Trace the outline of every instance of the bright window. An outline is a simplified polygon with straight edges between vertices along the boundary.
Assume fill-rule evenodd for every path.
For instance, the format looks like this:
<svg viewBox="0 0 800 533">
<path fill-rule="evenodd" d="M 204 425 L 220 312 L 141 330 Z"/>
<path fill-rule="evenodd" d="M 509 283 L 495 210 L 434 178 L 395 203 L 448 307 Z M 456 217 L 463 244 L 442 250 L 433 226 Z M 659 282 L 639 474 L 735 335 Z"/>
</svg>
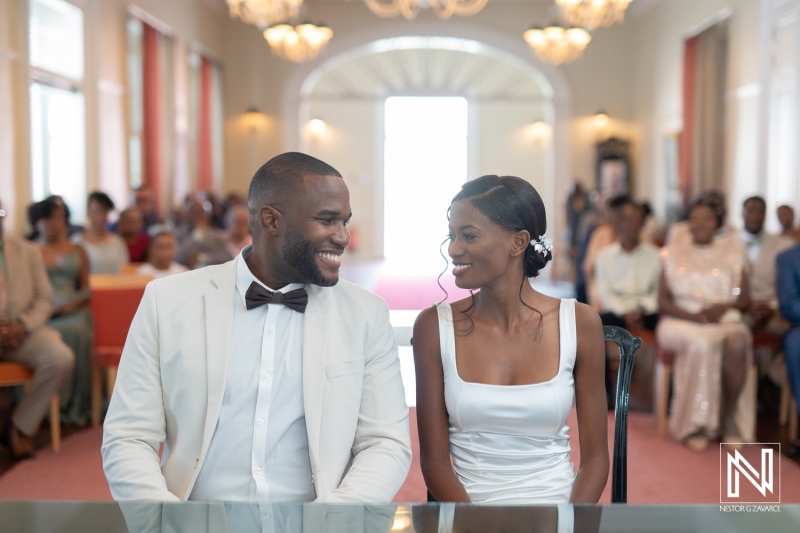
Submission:
<svg viewBox="0 0 800 533">
<path fill-rule="evenodd" d="M 82 9 L 64 0 L 31 0 L 29 23 L 30 67 L 31 76 L 29 90 L 30 104 L 31 158 L 32 196 L 35 202 L 53 194 L 62 196 L 72 212 L 75 220 L 82 221 L 85 215 L 86 191 L 85 102 L 82 88 L 84 79 L 84 13 Z"/>
<path fill-rule="evenodd" d="M 33 197 L 38 200 L 53 194 L 62 196 L 72 212 L 77 216 L 83 213 L 86 200 L 85 138 L 84 123 L 84 103 L 82 94 L 39 83 L 33 82 L 30 89 L 31 113 Z"/>
<path fill-rule="evenodd" d="M 83 11 L 78 7 L 63 0 L 32 0 L 30 14 L 30 62 L 32 66 L 73 79 L 82 79 L 84 75 L 84 46 Z"/>
<path fill-rule="evenodd" d="M 385 105 L 385 216 L 384 253 L 387 260 L 401 262 L 407 268 L 426 273 L 436 273 L 445 266 L 438 250 L 448 235 L 447 222 L 447 210 L 453 197 L 467 180 L 467 100 L 461 97 L 389 97 Z M 441 250 L 446 254 L 446 247 Z"/>
</svg>

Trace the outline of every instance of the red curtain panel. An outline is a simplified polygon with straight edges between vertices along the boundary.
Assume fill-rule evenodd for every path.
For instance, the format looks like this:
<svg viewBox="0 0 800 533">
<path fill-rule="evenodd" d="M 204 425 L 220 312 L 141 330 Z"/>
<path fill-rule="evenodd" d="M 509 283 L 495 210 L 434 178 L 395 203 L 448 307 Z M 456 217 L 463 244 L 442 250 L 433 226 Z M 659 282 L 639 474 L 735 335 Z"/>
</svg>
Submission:
<svg viewBox="0 0 800 533">
<path fill-rule="evenodd" d="M 160 44 L 160 33 L 148 24 L 143 23 L 143 35 L 142 39 L 143 53 L 143 101 L 142 166 L 142 181 L 151 187 L 155 193 L 158 211 L 161 212 L 164 197 L 163 184 L 164 156 L 163 152 L 164 140 L 163 136 L 164 110 L 163 85 L 161 77 Z"/>
</svg>

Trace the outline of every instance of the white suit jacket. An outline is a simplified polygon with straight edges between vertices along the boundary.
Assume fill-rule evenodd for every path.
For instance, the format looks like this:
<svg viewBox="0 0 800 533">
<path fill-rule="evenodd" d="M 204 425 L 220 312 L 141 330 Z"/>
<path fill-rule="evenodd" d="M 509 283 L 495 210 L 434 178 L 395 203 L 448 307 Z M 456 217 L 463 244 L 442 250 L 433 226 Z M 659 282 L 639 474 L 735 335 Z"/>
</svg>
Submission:
<svg viewBox="0 0 800 533">
<path fill-rule="evenodd" d="M 104 469 L 113 497 L 118 500 L 187 500 L 204 462 L 220 411 L 225 385 L 233 312 L 236 271 L 234 261 L 149 282 L 129 331 L 104 427 L 102 451 Z M 406 478 L 411 459 L 408 417 L 396 346 L 385 301 L 352 283 L 340 281 L 335 287 L 306 286 L 309 296 L 304 323 L 303 352 L 303 395 L 312 475 L 318 502 L 390 502 Z M 163 442 L 162 458 L 158 451 Z"/>
</svg>

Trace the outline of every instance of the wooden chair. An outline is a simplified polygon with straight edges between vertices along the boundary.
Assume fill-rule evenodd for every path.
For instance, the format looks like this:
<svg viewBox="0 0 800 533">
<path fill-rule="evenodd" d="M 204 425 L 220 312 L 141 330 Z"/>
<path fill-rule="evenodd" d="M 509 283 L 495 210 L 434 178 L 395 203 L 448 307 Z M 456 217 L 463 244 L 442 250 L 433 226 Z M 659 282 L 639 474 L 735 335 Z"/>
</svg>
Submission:
<svg viewBox="0 0 800 533">
<path fill-rule="evenodd" d="M 29 384 L 33 377 L 33 371 L 24 365 L 14 362 L 5 361 L 0 363 L 0 387 L 5 387 L 21 385 L 27 390 Z M 50 416 L 51 442 L 54 452 L 60 452 L 61 429 L 60 426 L 60 401 L 57 393 L 51 398 L 50 405 Z"/>
<path fill-rule="evenodd" d="M 106 396 L 110 400 L 114 387 L 117 371 L 129 328 L 141 300 L 146 285 L 152 278 L 145 276 L 90 276 L 90 285 L 92 289 L 91 305 L 95 330 L 92 375 L 92 397 L 91 414 L 93 426 L 100 426 L 100 407 L 102 392 L 103 371 L 105 368 L 106 386 Z"/>
<path fill-rule="evenodd" d="M 670 392 L 670 386 L 675 354 L 662 348 L 658 348 L 656 358 L 656 368 L 655 377 L 657 385 L 656 388 L 656 411 L 657 431 L 658 435 L 662 438 L 666 436 L 667 417 L 668 413 Z"/>
<path fill-rule="evenodd" d="M 627 442 L 629 397 L 631 379 L 636 352 L 643 346 L 642 339 L 635 337 L 623 328 L 615 326 L 604 326 L 604 336 L 607 346 L 607 352 L 609 342 L 616 344 L 620 359 L 617 381 L 615 404 L 615 429 L 612 468 L 612 503 L 627 503 Z"/>
<path fill-rule="evenodd" d="M 797 404 L 796 400 L 789 385 L 788 373 L 784 375 L 781 387 L 779 411 L 779 423 L 782 427 L 788 424 L 788 438 L 789 442 L 795 442 L 798 438 L 798 427 Z M 785 359 L 785 352 L 783 356 Z"/>
<path fill-rule="evenodd" d="M 134 263 L 130 263 L 123 265 L 121 271 L 121 275 L 137 275 L 138 269 L 145 263 L 139 262 Z"/>
<path fill-rule="evenodd" d="M 782 427 L 788 423 L 788 438 L 789 442 L 795 442 L 798 438 L 798 426 L 797 403 L 792 393 L 787 376 L 785 376 L 781 388 L 780 402 L 779 423 Z"/>
</svg>

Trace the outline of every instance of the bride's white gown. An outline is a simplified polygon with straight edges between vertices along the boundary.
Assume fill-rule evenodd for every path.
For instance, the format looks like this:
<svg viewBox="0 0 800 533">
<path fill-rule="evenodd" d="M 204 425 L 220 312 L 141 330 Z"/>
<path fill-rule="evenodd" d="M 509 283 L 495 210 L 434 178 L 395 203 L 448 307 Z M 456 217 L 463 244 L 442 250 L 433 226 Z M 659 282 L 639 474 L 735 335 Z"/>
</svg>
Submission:
<svg viewBox="0 0 800 533">
<path fill-rule="evenodd" d="M 490 385 L 463 381 L 458 374 L 455 355 L 455 337 L 452 310 L 448 302 L 437 305 L 446 402 L 449 418 L 450 448 L 456 475 L 465 488 L 473 503 L 514 504 L 568 502 L 576 473 L 570 458 L 569 428 L 567 421 L 573 403 L 574 393 L 573 371 L 576 353 L 575 300 L 562 299 L 559 310 L 560 359 L 557 375 L 547 382 L 515 386 Z"/>
</svg>

